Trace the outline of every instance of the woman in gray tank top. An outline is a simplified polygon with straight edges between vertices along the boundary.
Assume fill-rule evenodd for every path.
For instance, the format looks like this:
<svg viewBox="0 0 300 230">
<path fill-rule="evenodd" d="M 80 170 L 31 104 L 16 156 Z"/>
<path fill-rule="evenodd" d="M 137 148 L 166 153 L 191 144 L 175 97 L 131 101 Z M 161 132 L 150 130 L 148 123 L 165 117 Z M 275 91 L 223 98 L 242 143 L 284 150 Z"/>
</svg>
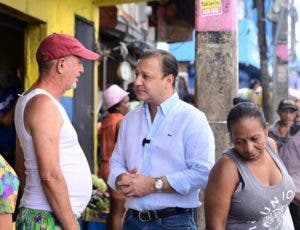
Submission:
<svg viewBox="0 0 300 230">
<path fill-rule="evenodd" d="M 208 183 L 205 195 L 205 213 L 207 229 L 233 229 L 237 230 L 254 229 L 284 229 L 283 217 L 288 207 L 289 203 L 293 200 L 295 193 L 295 187 L 283 164 L 277 154 L 277 150 L 275 142 L 268 137 L 267 125 L 263 114 L 259 107 L 252 103 L 246 102 L 238 104 L 231 109 L 227 118 L 227 126 L 233 147 L 228 149 L 216 163 L 211 172 Z"/>
</svg>

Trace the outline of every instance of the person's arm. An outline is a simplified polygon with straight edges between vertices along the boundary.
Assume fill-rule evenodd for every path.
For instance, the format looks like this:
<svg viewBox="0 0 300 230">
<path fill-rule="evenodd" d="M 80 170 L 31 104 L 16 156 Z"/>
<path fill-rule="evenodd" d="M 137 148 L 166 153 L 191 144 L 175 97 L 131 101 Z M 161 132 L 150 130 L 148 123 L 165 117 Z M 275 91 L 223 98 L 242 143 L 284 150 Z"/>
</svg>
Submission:
<svg viewBox="0 0 300 230">
<path fill-rule="evenodd" d="M 184 131 L 183 139 L 184 149 L 185 168 L 181 170 L 177 170 L 170 174 L 166 175 L 169 185 L 178 193 L 182 195 L 186 195 L 192 191 L 200 189 L 205 189 L 207 184 L 208 178 L 209 173 L 215 162 L 215 142 L 213 134 L 211 129 L 206 118 L 205 114 L 199 111 L 200 112 L 188 114 L 190 115 L 184 119 L 188 121 Z"/>
<path fill-rule="evenodd" d="M 10 110 L 5 112 L 0 113 L 0 126 L 8 127 L 9 126 L 13 124 L 14 118 L 14 110 L 15 106 L 12 106 Z"/>
<path fill-rule="evenodd" d="M 132 171 L 128 173 L 124 173 L 118 176 L 116 180 L 116 187 L 118 191 L 122 193 L 127 197 L 139 197 L 147 195 L 151 193 L 156 193 L 157 191 L 155 187 L 156 178 L 151 177 L 142 175 L 143 174 L 135 174 L 137 170 L 138 169 L 133 169 Z M 160 178 L 163 182 L 163 186 L 161 191 L 160 192 L 168 193 L 172 193 L 176 192 L 170 185 L 166 177 L 164 176 Z"/>
<path fill-rule="evenodd" d="M 11 230 L 13 229 L 12 214 L 0 214 L 0 230 Z"/>
<path fill-rule="evenodd" d="M 300 192 L 296 192 L 295 195 L 294 200 L 293 198 L 293 203 L 299 206 L 300 206 Z"/>
<path fill-rule="evenodd" d="M 25 186 L 26 179 L 25 166 L 25 161 L 23 151 L 20 145 L 20 144 L 17 134 L 16 136 L 16 140 L 15 159 L 15 171 L 18 177 L 20 184 L 17 197 L 16 204 L 16 208 L 19 206 L 21 198 L 23 194 Z M 13 221 L 15 221 L 17 216 L 17 212 L 15 211 L 13 215 Z"/>
<path fill-rule="evenodd" d="M 20 145 L 19 140 L 17 135 L 16 137 L 16 146 L 15 155 L 16 159 L 15 162 L 15 168 L 14 166 L 17 175 L 20 182 L 19 192 L 19 196 L 21 197 L 24 190 L 26 177 L 25 171 L 25 167 L 24 163 L 25 163 L 23 151 Z"/>
<path fill-rule="evenodd" d="M 60 167 L 59 150 L 59 145 L 60 131 L 63 121 L 57 107 L 49 97 L 44 95 L 38 95 L 30 100 L 25 109 L 25 125 L 26 129 L 30 134 L 32 136 L 41 182 L 45 194 L 54 214 L 61 224 L 64 230 L 73 230 L 78 228 L 72 210 L 68 194 L 68 189 Z"/>
<path fill-rule="evenodd" d="M 222 157 L 215 165 L 210 173 L 208 184 L 205 193 L 204 205 L 205 209 L 205 216 L 206 228 L 209 230 L 222 230 L 226 229 L 226 225 L 231 202 L 232 196 L 236 189 L 239 181 L 237 169 L 233 161 L 227 157 Z"/>
<path fill-rule="evenodd" d="M 125 151 L 126 153 L 126 149 L 124 149 L 124 141 L 126 134 L 125 135 L 125 130 L 126 122 L 123 120 L 120 124 L 119 128 L 118 129 L 118 134 L 117 141 L 114 148 L 112 155 L 110 159 L 110 170 L 107 182 L 109 186 L 113 189 L 117 191 L 118 189 L 116 186 L 116 182 L 118 177 L 122 174 L 128 172 L 125 160 L 125 157 L 123 153 Z"/>
</svg>

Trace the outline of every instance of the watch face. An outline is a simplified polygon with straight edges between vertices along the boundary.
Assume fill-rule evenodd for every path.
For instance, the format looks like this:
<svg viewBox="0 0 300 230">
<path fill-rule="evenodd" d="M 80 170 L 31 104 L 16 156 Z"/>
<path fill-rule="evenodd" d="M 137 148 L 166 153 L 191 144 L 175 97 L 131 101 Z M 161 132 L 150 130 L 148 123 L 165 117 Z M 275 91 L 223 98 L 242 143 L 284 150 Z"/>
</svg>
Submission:
<svg viewBox="0 0 300 230">
<path fill-rule="evenodd" d="M 163 181 L 161 179 L 157 179 L 155 183 L 155 187 L 157 190 L 161 190 L 163 186 Z"/>
</svg>

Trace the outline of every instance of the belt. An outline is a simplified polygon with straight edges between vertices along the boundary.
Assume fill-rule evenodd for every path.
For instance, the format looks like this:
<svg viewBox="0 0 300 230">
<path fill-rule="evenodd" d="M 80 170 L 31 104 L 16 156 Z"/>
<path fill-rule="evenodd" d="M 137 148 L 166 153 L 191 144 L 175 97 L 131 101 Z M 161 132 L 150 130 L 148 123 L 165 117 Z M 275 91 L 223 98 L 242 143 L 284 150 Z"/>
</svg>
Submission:
<svg viewBox="0 0 300 230">
<path fill-rule="evenodd" d="M 128 209 L 126 213 L 126 215 L 131 215 L 139 218 L 140 221 L 145 222 L 153 221 L 159 219 L 164 218 L 175 215 L 190 212 L 194 209 L 190 208 L 181 208 L 175 207 L 173 208 L 168 208 L 157 210 L 138 211 L 133 209 Z"/>
</svg>

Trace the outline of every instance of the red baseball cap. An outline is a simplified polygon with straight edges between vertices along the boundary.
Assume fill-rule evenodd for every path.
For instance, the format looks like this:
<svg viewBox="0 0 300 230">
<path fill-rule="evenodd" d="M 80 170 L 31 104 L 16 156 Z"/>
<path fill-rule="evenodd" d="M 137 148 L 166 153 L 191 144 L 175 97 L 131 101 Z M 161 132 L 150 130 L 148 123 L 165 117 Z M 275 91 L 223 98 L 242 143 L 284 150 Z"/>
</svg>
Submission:
<svg viewBox="0 0 300 230">
<path fill-rule="evenodd" d="M 90 60 L 95 60 L 99 58 L 99 54 L 92 51 L 86 48 L 74 37 L 70 35 L 64 34 L 53 33 L 45 38 L 43 40 L 40 44 L 36 54 L 36 59 L 38 63 L 42 61 L 47 61 L 64 57 L 71 55 L 77 56 L 83 58 Z"/>
</svg>

